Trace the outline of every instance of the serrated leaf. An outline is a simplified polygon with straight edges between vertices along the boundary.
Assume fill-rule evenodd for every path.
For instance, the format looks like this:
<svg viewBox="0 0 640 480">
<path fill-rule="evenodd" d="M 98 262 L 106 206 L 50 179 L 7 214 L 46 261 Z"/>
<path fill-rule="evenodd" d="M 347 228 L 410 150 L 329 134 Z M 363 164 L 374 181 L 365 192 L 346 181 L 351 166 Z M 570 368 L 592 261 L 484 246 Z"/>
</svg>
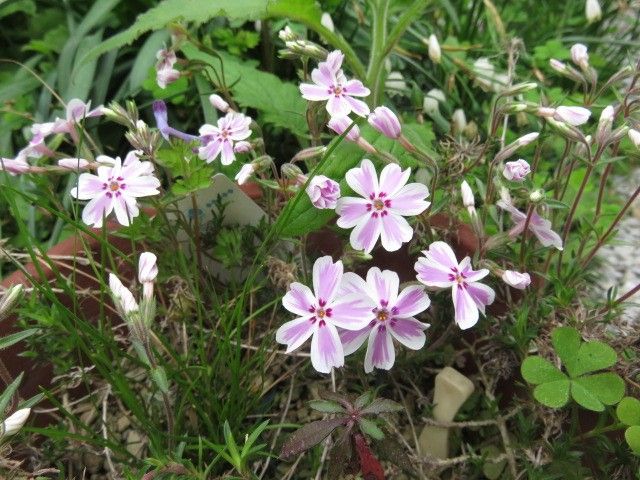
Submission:
<svg viewBox="0 0 640 480">
<path fill-rule="evenodd" d="M 574 383 L 577 383 L 594 395 L 601 402 L 606 405 L 615 405 L 622 399 L 625 389 L 625 385 L 623 379 L 617 374 L 610 372 L 585 376 L 573 380 Z"/>
<path fill-rule="evenodd" d="M 154 7 L 139 15 L 129 28 L 111 37 L 85 55 L 83 62 L 89 61 L 108 51 L 130 44 L 144 33 L 164 28 L 167 24 L 180 20 L 184 22 L 193 22 L 200 25 L 217 16 L 224 16 L 230 19 L 254 20 L 266 16 L 268 2 L 264 0 L 245 0 L 241 1 L 233 0 L 164 0 Z"/>
<path fill-rule="evenodd" d="M 361 418 L 357 421 L 361 431 L 365 434 L 376 440 L 382 440 L 385 436 L 383 431 L 378 427 L 374 421 L 365 418 Z"/>
<path fill-rule="evenodd" d="M 630 426 L 625 432 L 625 438 L 627 442 L 630 447 L 636 454 L 640 454 L 640 426 Z"/>
<path fill-rule="evenodd" d="M 285 442 L 280 453 L 280 458 L 285 459 L 290 458 L 299 454 L 313 447 L 321 442 L 337 428 L 345 423 L 344 418 L 333 418 L 312 422 L 302 427 L 289 436 Z"/>
<path fill-rule="evenodd" d="M 38 332 L 38 329 L 28 329 L 8 335 L 4 337 L 0 338 L 0 350 L 5 349 L 23 340 Z"/>
<path fill-rule="evenodd" d="M 617 359 L 617 355 L 614 349 L 602 342 L 596 341 L 590 341 L 581 345 L 574 363 L 573 364 L 573 372 L 569 371 L 572 377 L 577 377 L 586 373 L 593 372 L 607 368 L 615 364 Z"/>
<path fill-rule="evenodd" d="M 540 384 L 567 379 L 566 375 L 557 368 L 549 361 L 539 356 L 532 356 L 526 358 L 523 362 L 521 368 L 521 373 L 524 379 L 528 382 L 535 385 Z"/>
<path fill-rule="evenodd" d="M 636 425 L 640 425 L 640 400 L 632 397 L 626 397 L 621 400 L 616 409 L 616 413 L 619 420 L 623 423 L 631 426 Z"/>
<path fill-rule="evenodd" d="M 573 369 L 573 364 L 577 356 L 581 343 L 581 338 L 579 333 L 574 327 L 560 327 L 554 329 L 551 334 L 551 340 L 556 353 L 569 373 L 571 374 Z"/>
<path fill-rule="evenodd" d="M 553 408 L 559 408 L 563 406 L 568 402 L 571 383 L 569 379 L 563 379 L 541 384 L 535 388 L 533 394 L 535 399 L 544 405 Z"/>
<path fill-rule="evenodd" d="M 345 412 L 344 408 L 340 405 L 338 403 L 326 400 L 313 400 L 309 402 L 309 407 L 320 412 L 327 413 L 341 413 Z"/>
<path fill-rule="evenodd" d="M 586 409 L 599 412 L 604 410 L 604 406 L 602 402 L 590 391 L 578 383 L 572 380 L 571 385 L 571 394 L 574 400 L 580 405 Z"/>
<path fill-rule="evenodd" d="M 404 410 L 404 407 L 400 404 L 391 400 L 387 399 L 377 398 L 369 405 L 362 410 L 361 414 L 373 414 L 375 415 L 383 413 L 387 413 L 396 412 Z"/>
</svg>

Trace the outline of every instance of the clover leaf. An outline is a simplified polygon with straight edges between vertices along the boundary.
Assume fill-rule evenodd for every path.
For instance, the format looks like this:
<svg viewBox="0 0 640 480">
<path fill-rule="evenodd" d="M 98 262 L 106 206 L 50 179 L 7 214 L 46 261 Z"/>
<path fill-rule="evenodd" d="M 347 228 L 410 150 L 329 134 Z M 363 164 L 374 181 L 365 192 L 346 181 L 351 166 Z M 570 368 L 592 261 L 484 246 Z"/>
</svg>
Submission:
<svg viewBox="0 0 640 480">
<path fill-rule="evenodd" d="M 629 446 L 635 453 L 640 455 L 640 400 L 630 397 L 624 397 L 617 406 L 616 413 L 619 420 L 630 427 L 625 430 L 625 438 Z"/>
<path fill-rule="evenodd" d="M 582 342 L 578 331 L 571 327 L 558 327 L 552 332 L 551 338 L 554 349 L 566 370 L 566 374 L 546 359 L 536 356 L 526 358 L 521 367 L 522 376 L 528 382 L 536 386 L 533 394 L 537 401 L 551 408 L 562 408 L 571 398 L 584 408 L 593 411 L 603 411 L 606 405 L 615 405 L 623 398 L 625 387 L 623 379 L 617 374 L 609 372 L 590 374 L 614 365 L 617 358 L 616 352 L 609 346 L 599 341 Z"/>
</svg>

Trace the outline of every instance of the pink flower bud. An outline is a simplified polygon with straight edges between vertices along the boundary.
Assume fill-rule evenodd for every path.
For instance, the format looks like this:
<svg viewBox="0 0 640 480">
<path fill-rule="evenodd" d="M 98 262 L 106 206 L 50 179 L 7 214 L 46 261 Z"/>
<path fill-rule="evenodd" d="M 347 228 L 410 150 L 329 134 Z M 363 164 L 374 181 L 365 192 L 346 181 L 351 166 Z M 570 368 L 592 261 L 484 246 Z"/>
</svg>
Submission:
<svg viewBox="0 0 640 480">
<path fill-rule="evenodd" d="M 338 198 L 340 198 L 340 187 L 338 183 L 322 175 L 317 175 L 312 178 L 307 186 L 306 191 L 312 203 L 316 208 L 323 209 L 334 209 L 336 206 Z"/>
<path fill-rule="evenodd" d="M 176 81 L 180 78 L 180 73 L 178 70 L 171 68 L 165 68 L 157 70 L 156 81 L 159 87 L 163 89 L 168 85 Z"/>
<path fill-rule="evenodd" d="M 589 58 L 588 51 L 587 47 L 583 44 L 577 43 L 572 46 L 570 50 L 572 61 L 578 66 L 582 69 L 587 69 L 589 66 Z"/>
<path fill-rule="evenodd" d="M 73 170 L 73 171 L 86 169 L 90 162 L 84 159 L 78 158 L 65 158 L 58 160 L 58 166 L 69 170 Z"/>
<path fill-rule="evenodd" d="M 525 146 L 534 141 L 538 138 L 539 134 L 538 132 L 534 132 L 527 134 L 517 139 L 514 143 L 516 143 L 518 147 L 520 147 Z"/>
<path fill-rule="evenodd" d="M 396 115 L 388 108 L 384 106 L 381 106 L 374 109 L 374 111 L 369 115 L 368 120 L 369 123 L 373 128 L 387 137 L 393 139 L 398 139 L 401 134 L 401 125 Z"/>
<path fill-rule="evenodd" d="M 523 290 L 530 285 L 531 281 L 529 273 L 521 273 L 516 271 L 506 270 L 502 275 L 502 280 L 507 284 L 514 288 L 518 289 Z"/>
<path fill-rule="evenodd" d="M 461 194 L 464 207 L 469 208 L 475 208 L 475 201 L 473 193 L 471 188 L 465 179 L 461 185 Z"/>
<path fill-rule="evenodd" d="M 230 109 L 230 107 L 228 103 L 220 96 L 216 94 L 213 94 L 209 96 L 209 100 L 212 106 L 217 109 L 224 113 L 227 113 Z"/>
<path fill-rule="evenodd" d="M 507 180 L 518 182 L 522 182 L 531 171 L 530 166 L 524 159 L 520 159 L 516 161 L 506 162 L 505 167 L 503 171 L 503 175 Z"/>
<path fill-rule="evenodd" d="M 640 131 L 633 129 L 629 129 L 628 134 L 629 138 L 631 141 L 635 146 L 635 147 L 640 149 Z"/>
<path fill-rule="evenodd" d="M 346 117 L 332 117 L 328 123 L 328 127 L 330 128 L 339 135 L 342 135 L 353 122 L 350 118 L 345 116 Z M 345 138 L 350 141 L 355 142 L 360 138 L 360 131 L 357 125 L 354 125 L 347 134 Z"/>
<path fill-rule="evenodd" d="M 591 113 L 588 109 L 581 107 L 576 107 L 560 106 L 555 109 L 554 118 L 559 121 L 562 121 L 569 124 L 573 126 L 577 126 L 581 125 L 585 123 L 589 120 Z"/>
<path fill-rule="evenodd" d="M 109 287 L 114 303 L 120 314 L 124 317 L 133 312 L 138 310 L 138 305 L 130 290 L 124 286 L 117 276 L 110 272 L 109 277 Z"/>
<path fill-rule="evenodd" d="M 145 283 L 154 282 L 158 274 L 157 259 L 156 255 L 150 252 L 143 252 L 139 258 L 138 278 L 141 283 Z"/>
<path fill-rule="evenodd" d="M 552 57 L 549 61 L 550 67 L 560 73 L 565 73 L 567 69 L 567 65 L 565 63 L 553 58 Z"/>
<path fill-rule="evenodd" d="M 0 171 L 5 171 L 11 175 L 14 175 L 28 172 L 31 166 L 22 158 L 10 159 L 2 157 L 0 159 Z"/>
<path fill-rule="evenodd" d="M 246 141 L 238 141 L 234 146 L 233 148 L 235 153 L 247 153 L 251 151 L 252 150 L 252 146 L 250 142 Z"/>
</svg>

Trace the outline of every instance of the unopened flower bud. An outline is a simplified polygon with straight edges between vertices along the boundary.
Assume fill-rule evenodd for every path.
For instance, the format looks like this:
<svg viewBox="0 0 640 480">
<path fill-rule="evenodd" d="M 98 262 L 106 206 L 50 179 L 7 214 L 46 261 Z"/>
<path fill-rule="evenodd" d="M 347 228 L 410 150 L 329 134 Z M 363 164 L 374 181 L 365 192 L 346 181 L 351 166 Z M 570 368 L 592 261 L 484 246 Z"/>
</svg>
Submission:
<svg viewBox="0 0 640 480">
<path fill-rule="evenodd" d="M 348 141 L 357 142 L 361 135 L 359 130 L 358 125 L 354 124 L 352 120 L 348 117 L 332 117 L 328 123 L 328 127 L 330 128 L 339 135 L 343 135 L 348 128 L 351 127 L 345 137 Z M 352 123 L 353 125 L 351 128 Z"/>
<path fill-rule="evenodd" d="M 78 158 L 65 158 L 58 160 L 58 166 L 66 169 L 75 171 L 78 170 L 83 170 L 90 165 L 90 162 L 84 159 Z"/>
<path fill-rule="evenodd" d="M 529 273 L 522 273 L 515 271 L 507 270 L 503 272 L 501 277 L 504 282 L 514 288 L 522 290 L 526 289 L 531 283 L 531 279 Z"/>
<path fill-rule="evenodd" d="M 630 130 L 628 126 L 624 125 L 623 125 L 614 130 L 611 134 L 609 141 L 610 143 L 614 143 L 620 141 L 623 137 L 627 135 L 629 131 Z"/>
<path fill-rule="evenodd" d="M 150 252 L 144 252 L 139 256 L 138 275 L 138 279 L 140 283 L 154 282 L 158 274 L 157 259 L 156 255 Z"/>
<path fill-rule="evenodd" d="M 494 160 L 496 162 L 500 162 L 510 157 L 520 148 L 529 144 L 534 141 L 538 138 L 539 134 L 538 132 L 532 132 L 521 137 L 505 147 L 499 152 L 497 154 Z"/>
<path fill-rule="evenodd" d="M 538 203 L 544 199 L 545 198 L 545 194 L 544 190 L 540 189 L 537 189 L 532 191 L 529 195 L 529 200 L 533 203 Z"/>
<path fill-rule="evenodd" d="M 428 41 L 428 54 L 430 59 L 435 63 L 441 63 L 441 48 L 439 42 L 437 38 L 434 34 L 430 34 Z"/>
<path fill-rule="evenodd" d="M 555 109 L 554 118 L 559 121 L 562 121 L 569 124 L 573 126 L 577 126 L 581 125 L 585 123 L 589 120 L 591 113 L 588 109 L 581 107 L 564 106 L 560 106 Z"/>
<path fill-rule="evenodd" d="M 572 60 L 574 64 L 580 67 L 583 71 L 589 69 L 589 60 L 588 49 L 584 44 L 578 43 L 572 46 L 570 50 Z"/>
<path fill-rule="evenodd" d="M 292 162 L 310 159 L 322 156 L 326 152 L 327 148 L 326 146 L 318 146 L 316 147 L 311 147 L 304 149 L 300 151 L 292 158 Z"/>
<path fill-rule="evenodd" d="M 475 201 L 473 193 L 469 185 L 465 179 L 461 184 L 461 193 L 463 205 L 466 208 L 475 208 Z"/>
<path fill-rule="evenodd" d="M 602 18 L 602 12 L 601 7 L 598 0 L 586 0 L 585 8 L 585 12 L 586 18 L 589 24 L 597 21 Z"/>
<path fill-rule="evenodd" d="M 585 138 L 581 131 L 574 127 L 564 122 L 558 121 L 550 117 L 547 121 L 548 125 L 550 126 L 557 132 L 564 137 L 570 140 L 584 143 Z"/>
<path fill-rule="evenodd" d="M 510 162 L 506 162 L 502 173 L 505 178 L 511 181 L 520 182 L 524 181 L 527 175 L 531 172 L 530 165 L 523 159 L 518 159 L 520 160 Z"/>
<path fill-rule="evenodd" d="M 387 137 L 393 139 L 398 139 L 401 134 L 401 126 L 397 116 L 390 109 L 385 106 L 381 106 L 374 109 L 374 110 L 368 117 L 368 122 L 373 128 Z"/>
<path fill-rule="evenodd" d="M 20 431 L 26 422 L 30 414 L 31 410 L 30 408 L 25 408 L 17 411 L 5 419 L 1 426 L 0 431 L 0 439 L 6 438 L 14 435 Z"/>
<path fill-rule="evenodd" d="M 329 13 L 326 12 L 322 13 L 322 14 L 320 22 L 322 26 L 323 26 L 327 29 L 332 32 L 336 31 L 335 30 L 334 24 L 331 17 Z"/>
<path fill-rule="evenodd" d="M 508 114 L 515 114 L 526 111 L 528 109 L 528 105 L 524 103 L 520 102 L 507 102 L 501 109 L 503 113 Z"/>
<path fill-rule="evenodd" d="M 588 134 L 585 138 L 586 144 L 581 142 L 576 143 L 575 147 L 574 148 L 574 154 L 579 157 L 582 158 L 587 157 L 588 151 L 590 147 L 592 140 L 592 136 Z"/>
<path fill-rule="evenodd" d="M 288 42 L 297 40 L 299 38 L 297 34 L 294 33 L 288 25 L 283 28 L 285 29 L 280 30 L 278 34 L 279 38 L 284 42 Z"/>
<path fill-rule="evenodd" d="M 235 153 L 246 153 L 250 152 L 253 148 L 252 144 L 250 142 L 246 141 L 237 141 L 239 142 L 235 143 L 233 149 Z"/>
<path fill-rule="evenodd" d="M 281 172 L 284 177 L 289 179 L 296 180 L 299 178 L 297 177 L 304 175 L 302 170 L 294 164 L 288 163 L 284 163 L 281 167 Z"/>
<path fill-rule="evenodd" d="M 579 72 L 573 68 L 558 60 L 554 59 L 550 59 L 549 63 L 551 67 L 557 72 L 565 77 L 577 82 L 584 82 L 585 80 L 583 75 Z"/>
<path fill-rule="evenodd" d="M 240 185 L 244 184 L 248 179 L 254 172 L 254 166 L 252 163 L 248 163 L 243 165 L 238 173 L 235 177 L 236 182 Z"/>
<path fill-rule="evenodd" d="M 460 109 L 457 109 L 453 112 L 451 120 L 452 128 L 454 134 L 458 134 L 462 133 L 467 126 L 467 122 L 466 117 L 464 110 Z"/>
<path fill-rule="evenodd" d="M 628 134 L 629 138 L 636 148 L 640 149 L 640 131 L 639 131 L 635 129 L 629 129 Z"/>
<path fill-rule="evenodd" d="M 306 191 L 313 205 L 319 209 L 335 209 L 341 194 L 339 184 L 335 181 L 323 175 L 317 175 L 312 177 L 307 186 Z"/>
<path fill-rule="evenodd" d="M 213 94 L 209 96 L 209 100 L 212 106 L 222 112 L 225 113 L 229 112 L 230 108 L 229 104 L 220 96 L 216 94 Z"/>
<path fill-rule="evenodd" d="M 603 145 L 609 142 L 615 113 L 613 106 L 609 105 L 603 109 L 602 113 L 601 113 L 596 132 L 595 137 L 596 142 L 600 145 Z"/>
<path fill-rule="evenodd" d="M 115 305 L 121 317 L 126 320 L 131 313 L 138 311 L 138 305 L 130 290 L 124 286 L 117 276 L 110 272 L 109 277 L 109 288 Z"/>
<path fill-rule="evenodd" d="M 513 96 L 521 94 L 537 88 L 538 84 L 535 82 L 523 82 L 525 83 L 520 83 L 509 87 L 504 90 L 501 94 L 503 96 Z"/>
</svg>

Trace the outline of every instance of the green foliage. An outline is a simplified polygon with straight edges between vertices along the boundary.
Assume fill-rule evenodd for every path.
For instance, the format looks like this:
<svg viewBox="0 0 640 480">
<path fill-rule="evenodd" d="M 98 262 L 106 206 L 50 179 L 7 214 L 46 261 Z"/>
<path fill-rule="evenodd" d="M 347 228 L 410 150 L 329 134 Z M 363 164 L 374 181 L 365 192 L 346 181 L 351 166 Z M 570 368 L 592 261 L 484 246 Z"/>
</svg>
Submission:
<svg viewBox="0 0 640 480">
<path fill-rule="evenodd" d="M 636 454 L 640 455 L 640 400 L 632 397 L 624 397 L 617 406 L 616 413 L 620 422 L 630 427 L 625 430 L 625 438 L 628 445 Z"/>
<path fill-rule="evenodd" d="M 624 382 L 617 374 L 610 372 L 586 375 L 612 366 L 617 358 L 615 351 L 607 345 L 599 341 L 581 342 L 578 331 L 571 327 L 558 327 L 552 333 L 552 343 L 557 354 L 567 371 L 568 376 L 546 359 L 536 356 L 526 358 L 521 367 L 521 374 L 526 381 L 535 385 L 534 396 L 540 403 L 552 408 L 562 408 L 568 401 L 570 395 L 583 408 L 594 411 L 603 411 L 606 405 L 616 405 L 624 394 L 625 387 Z"/>
</svg>

